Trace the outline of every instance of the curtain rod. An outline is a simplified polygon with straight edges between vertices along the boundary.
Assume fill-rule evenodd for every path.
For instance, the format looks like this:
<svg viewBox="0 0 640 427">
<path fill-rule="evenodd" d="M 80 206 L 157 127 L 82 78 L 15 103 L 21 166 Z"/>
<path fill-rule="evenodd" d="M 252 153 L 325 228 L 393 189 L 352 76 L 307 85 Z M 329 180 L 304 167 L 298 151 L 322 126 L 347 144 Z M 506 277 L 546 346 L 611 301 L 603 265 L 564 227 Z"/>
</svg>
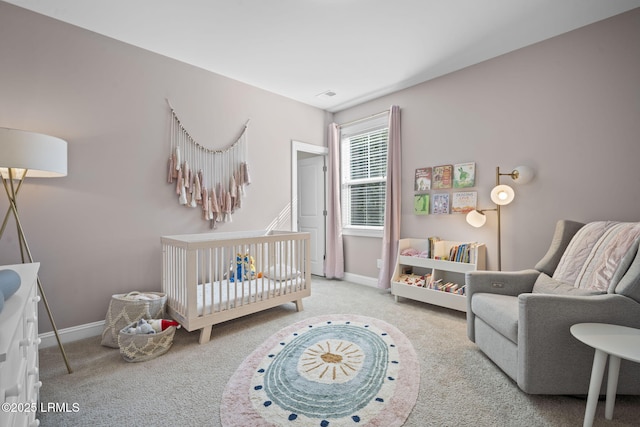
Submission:
<svg viewBox="0 0 640 427">
<path fill-rule="evenodd" d="M 390 110 L 386 110 L 379 112 L 365 117 L 348 122 L 340 124 L 338 124 L 338 127 L 342 127 L 351 125 L 367 120 L 380 116 L 384 114 L 388 114 Z"/>
</svg>

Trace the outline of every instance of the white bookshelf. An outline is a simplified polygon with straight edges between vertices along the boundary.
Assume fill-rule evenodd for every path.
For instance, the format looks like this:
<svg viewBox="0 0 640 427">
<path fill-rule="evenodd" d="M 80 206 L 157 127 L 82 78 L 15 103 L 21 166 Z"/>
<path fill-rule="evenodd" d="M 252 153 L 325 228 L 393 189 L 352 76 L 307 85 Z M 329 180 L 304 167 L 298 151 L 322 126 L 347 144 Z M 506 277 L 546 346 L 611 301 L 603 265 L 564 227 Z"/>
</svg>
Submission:
<svg viewBox="0 0 640 427">
<path fill-rule="evenodd" d="M 421 252 L 429 249 L 429 239 L 418 239 L 408 238 L 399 240 L 397 260 L 391 282 L 391 292 L 397 301 L 402 297 L 436 305 L 460 311 L 466 312 L 466 296 L 459 294 L 402 283 L 397 280 L 402 274 L 410 270 L 413 274 L 422 275 L 431 274 L 432 281 L 452 282 L 461 286 L 465 286 L 465 272 L 485 269 L 486 263 L 486 248 L 484 244 L 478 243 L 472 245 L 470 252 L 469 262 L 457 262 L 448 260 L 399 255 L 406 249 L 413 248 Z M 439 241 L 434 252 L 435 256 L 447 256 L 452 246 L 456 246 L 469 242 Z"/>
</svg>

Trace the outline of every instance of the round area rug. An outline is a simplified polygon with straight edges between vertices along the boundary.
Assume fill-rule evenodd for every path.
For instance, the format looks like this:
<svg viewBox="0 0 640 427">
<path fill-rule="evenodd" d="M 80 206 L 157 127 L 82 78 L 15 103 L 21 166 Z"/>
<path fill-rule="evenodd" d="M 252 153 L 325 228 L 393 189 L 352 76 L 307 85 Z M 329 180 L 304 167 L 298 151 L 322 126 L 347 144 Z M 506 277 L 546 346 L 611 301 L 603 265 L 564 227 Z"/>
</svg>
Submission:
<svg viewBox="0 0 640 427">
<path fill-rule="evenodd" d="M 383 427 L 402 426 L 416 402 L 420 380 L 420 370 L 415 351 L 406 336 L 395 327 L 378 319 L 353 315 L 329 315 L 310 318 L 283 329 L 268 339 L 242 362 L 227 384 L 222 397 L 220 412 L 221 424 L 226 427 L 269 426 L 316 426 L 321 427 L 356 426 L 378 426 Z"/>
</svg>

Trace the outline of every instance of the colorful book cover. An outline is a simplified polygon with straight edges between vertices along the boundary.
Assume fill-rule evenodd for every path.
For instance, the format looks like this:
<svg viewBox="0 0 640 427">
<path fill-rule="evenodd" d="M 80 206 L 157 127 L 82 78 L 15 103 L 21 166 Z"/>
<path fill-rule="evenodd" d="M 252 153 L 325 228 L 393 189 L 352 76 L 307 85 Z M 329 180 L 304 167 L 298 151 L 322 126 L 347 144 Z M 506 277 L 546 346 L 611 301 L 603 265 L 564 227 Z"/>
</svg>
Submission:
<svg viewBox="0 0 640 427">
<path fill-rule="evenodd" d="M 475 187 L 475 162 L 469 162 L 463 163 L 455 164 L 453 168 L 453 188 L 460 188 Z"/>
<path fill-rule="evenodd" d="M 428 256 L 429 258 L 433 258 L 434 256 L 434 249 L 436 242 L 441 241 L 441 240 L 439 237 L 435 236 L 428 238 L 429 244 L 429 249 Z"/>
<path fill-rule="evenodd" d="M 429 194 L 419 194 L 414 196 L 414 213 L 417 215 L 429 215 Z"/>
<path fill-rule="evenodd" d="M 453 165 L 442 165 L 433 167 L 432 174 L 432 189 L 448 189 L 452 187 L 452 181 Z"/>
<path fill-rule="evenodd" d="M 432 167 L 425 167 L 416 169 L 415 174 L 415 181 L 414 188 L 415 192 L 423 192 L 431 189 Z"/>
<path fill-rule="evenodd" d="M 432 195 L 432 214 L 448 214 L 450 209 L 450 204 L 449 193 L 436 193 Z"/>
<path fill-rule="evenodd" d="M 477 203 L 477 192 L 473 191 L 469 191 L 467 192 L 453 192 L 452 195 L 451 209 L 453 213 L 467 213 L 472 210 L 476 209 Z"/>
</svg>

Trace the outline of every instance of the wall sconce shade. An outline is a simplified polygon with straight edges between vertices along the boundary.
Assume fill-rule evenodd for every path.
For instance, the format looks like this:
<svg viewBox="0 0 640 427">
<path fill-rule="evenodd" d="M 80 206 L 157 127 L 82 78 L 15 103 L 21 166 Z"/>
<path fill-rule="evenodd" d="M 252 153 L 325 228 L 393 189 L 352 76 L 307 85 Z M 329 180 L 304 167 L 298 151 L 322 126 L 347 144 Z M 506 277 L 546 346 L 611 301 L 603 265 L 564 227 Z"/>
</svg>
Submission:
<svg viewBox="0 0 640 427">
<path fill-rule="evenodd" d="M 5 128 L 0 128 L 0 172 L 5 179 L 9 177 L 9 169 L 27 170 L 27 177 L 59 177 L 67 175 L 67 142 L 59 138 L 38 133 Z"/>
<path fill-rule="evenodd" d="M 495 204 L 500 205 L 506 205 L 510 203 L 514 200 L 515 194 L 514 190 L 510 186 L 502 184 L 504 185 L 498 185 L 493 188 L 490 195 L 491 199 Z"/>
</svg>

